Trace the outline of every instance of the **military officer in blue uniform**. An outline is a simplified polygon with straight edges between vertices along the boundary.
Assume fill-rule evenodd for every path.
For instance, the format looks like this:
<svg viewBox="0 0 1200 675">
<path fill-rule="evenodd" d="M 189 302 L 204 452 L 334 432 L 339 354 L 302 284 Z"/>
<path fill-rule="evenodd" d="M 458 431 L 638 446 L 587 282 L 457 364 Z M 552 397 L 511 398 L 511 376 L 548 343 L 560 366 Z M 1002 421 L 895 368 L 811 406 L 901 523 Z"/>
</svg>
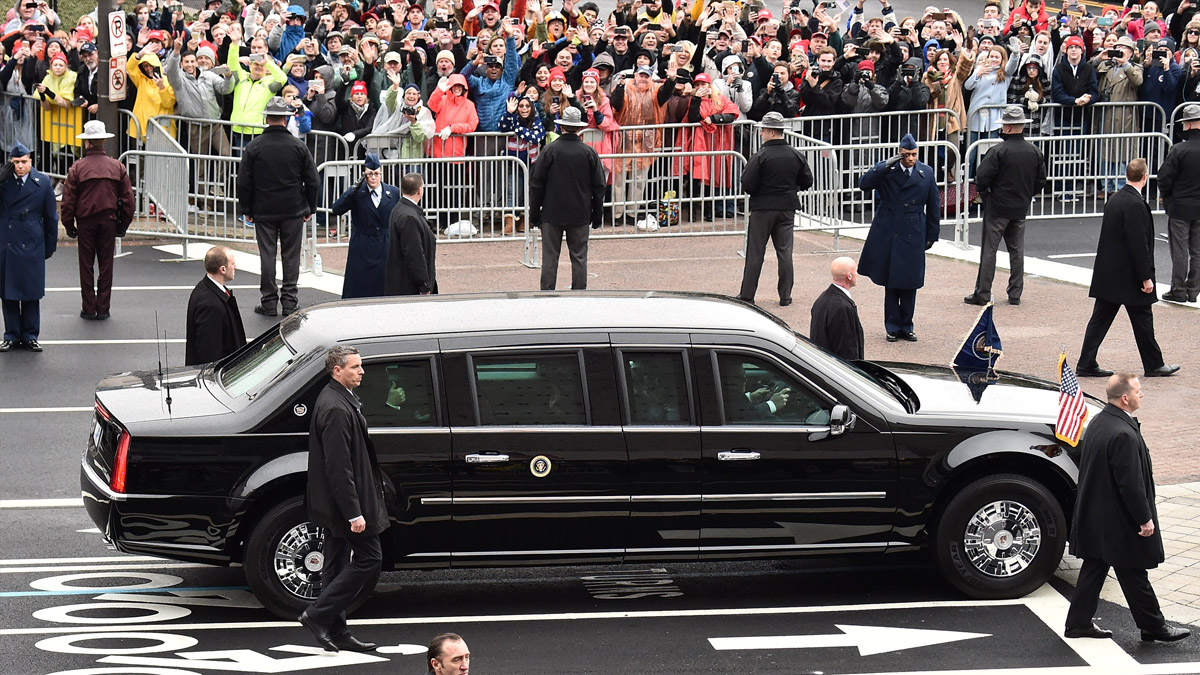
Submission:
<svg viewBox="0 0 1200 675">
<path fill-rule="evenodd" d="M 391 212 L 400 201 L 400 189 L 382 182 L 382 169 L 378 154 L 367 154 L 364 164 L 364 179 L 341 195 L 332 206 L 332 213 L 337 216 L 351 212 L 351 229 L 342 298 L 375 297 L 384 295 L 384 279 L 389 247 L 389 220 Z"/>
<path fill-rule="evenodd" d="M 916 290 L 924 285 L 925 253 L 938 240 L 940 233 L 940 204 L 933 168 L 917 159 L 918 151 L 915 139 L 908 133 L 901 141 L 899 154 L 874 166 L 861 177 L 859 187 L 864 191 L 876 191 L 876 211 L 859 262 L 859 273 L 885 288 L 885 327 L 888 341 L 917 341 L 913 322 Z"/>
<path fill-rule="evenodd" d="M 32 167 L 30 151 L 18 142 L 11 152 L 10 160 L 0 171 L 0 293 L 5 331 L 0 346 L 0 353 L 23 347 L 36 352 L 43 351 L 38 341 L 40 329 L 40 299 L 45 295 L 46 261 L 55 252 L 58 232 L 58 218 L 57 205 L 50 178 Z"/>
</svg>

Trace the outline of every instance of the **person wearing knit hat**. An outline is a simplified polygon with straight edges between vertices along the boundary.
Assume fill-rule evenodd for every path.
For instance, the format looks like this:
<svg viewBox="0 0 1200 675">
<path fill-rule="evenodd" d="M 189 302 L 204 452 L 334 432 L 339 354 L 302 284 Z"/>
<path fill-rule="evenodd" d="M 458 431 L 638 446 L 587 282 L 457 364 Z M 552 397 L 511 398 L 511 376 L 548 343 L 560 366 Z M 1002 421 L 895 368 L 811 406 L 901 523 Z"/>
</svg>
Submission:
<svg viewBox="0 0 1200 675">
<path fill-rule="evenodd" d="M 214 67 L 216 63 L 218 50 L 214 44 L 206 41 L 201 41 L 196 50 L 196 56 L 199 67 L 206 69 Z"/>
<path fill-rule="evenodd" d="M 923 287 L 925 276 L 925 251 L 932 247 L 940 237 L 940 203 L 934 169 L 918 159 L 919 150 L 914 138 L 906 133 L 900 144 L 899 153 L 886 161 L 878 163 L 859 178 L 859 188 L 865 192 L 875 192 L 876 211 L 859 261 L 859 273 L 885 289 L 884 321 L 887 341 L 917 341 L 913 320 L 915 309 L 916 289 Z"/>
<path fill-rule="evenodd" d="M 45 294 L 46 261 L 54 254 L 57 244 L 59 220 L 55 195 L 49 177 L 33 168 L 29 150 L 18 141 L 11 151 L 9 160 L 0 170 L 0 303 L 3 315 L 4 333 L 0 346 L 0 353 L 21 347 L 37 352 L 43 351 L 37 339 L 40 334 L 40 300 Z"/>
<path fill-rule="evenodd" d="M 163 71 L 176 96 L 175 114 L 187 118 L 211 120 L 222 118 L 222 97 L 232 91 L 233 81 L 226 69 L 214 70 L 212 66 L 217 52 L 211 43 L 201 42 L 195 55 L 182 52 L 182 40 L 177 40 L 163 62 Z M 223 127 L 211 124 L 187 124 L 188 135 L 179 139 L 193 155 L 227 157 L 231 155 L 231 145 Z M 198 192 L 215 191 L 215 183 L 219 182 L 218 166 L 212 162 L 197 162 Z M 199 200 L 195 207 L 200 208 L 206 206 L 205 200 Z"/>
</svg>

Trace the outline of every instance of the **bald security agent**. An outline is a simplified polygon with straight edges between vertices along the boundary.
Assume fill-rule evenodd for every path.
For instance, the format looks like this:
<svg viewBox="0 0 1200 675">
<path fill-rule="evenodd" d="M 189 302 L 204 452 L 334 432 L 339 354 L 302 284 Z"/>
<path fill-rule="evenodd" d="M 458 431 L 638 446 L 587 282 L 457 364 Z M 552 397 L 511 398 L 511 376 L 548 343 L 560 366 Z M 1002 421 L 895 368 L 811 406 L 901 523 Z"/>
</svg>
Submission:
<svg viewBox="0 0 1200 675">
<path fill-rule="evenodd" d="M 196 365 L 218 361 L 246 345 L 246 336 L 236 299 L 228 286 L 235 279 L 236 263 L 233 251 L 226 246 L 214 246 L 207 251 L 204 258 L 205 277 L 194 288 L 189 298 L 186 321 L 185 365 Z"/>
<path fill-rule="evenodd" d="M 387 256 L 384 285 L 384 295 L 421 295 L 437 293 L 436 268 L 436 236 L 430 227 L 420 203 L 424 193 L 423 175 L 413 172 L 401 177 L 401 198 L 390 214 Z"/>
<path fill-rule="evenodd" d="M 899 154 L 874 166 L 860 178 L 859 186 L 864 192 L 876 191 L 876 211 L 859 262 L 859 273 L 885 288 L 885 327 L 887 340 L 892 343 L 898 340 L 917 341 L 913 321 L 916 291 L 924 285 L 925 267 L 925 252 L 937 242 L 940 234 L 940 203 L 933 168 L 917 159 L 918 149 L 912 135 L 905 135 L 901 141 Z"/>
<path fill-rule="evenodd" d="M 778 263 L 778 291 L 780 306 L 791 305 L 794 280 L 793 253 L 795 215 L 800 206 L 798 192 L 810 188 L 814 181 L 810 168 L 800 153 L 782 139 L 788 124 L 779 112 L 768 112 L 758 125 L 763 145 L 747 162 L 742 175 L 742 189 L 750 196 L 745 265 L 738 299 L 754 304 L 768 240 L 773 243 Z"/>
<path fill-rule="evenodd" d="M 3 311 L 4 337 L 0 344 L 0 352 L 7 352 L 22 346 L 34 352 L 42 352 L 38 339 L 40 332 L 40 299 L 45 295 L 46 261 L 54 254 L 57 245 L 58 225 L 57 203 L 49 177 L 33 168 L 29 150 L 18 142 L 10 154 L 10 161 L 0 168 L 0 303 Z"/>
<path fill-rule="evenodd" d="M 1140 430 L 1140 422 L 1132 415 L 1141 408 L 1142 390 L 1137 375 L 1115 374 L 1109 378 L 1106 388 L 1107 405 L 1089 423 L 1084 436 L 1080 455 L 1078 488 L 1069 540 L 1071 553 L 1083 561 L 1066 620 L 1064 637 L 1106 639 L 1113 633 L 1093 624 L 1100 593 L 1109 571 L 1113 568 L 1143 641 L 1176 641 L 1189 637 L 1190 631 L 1166 624 L 1146 571 L 1164 562 L 1165 556 L 1155 499 L 1155 487 L 1150 453 Z"/>
<path fill-rule="evenodd" d="M 846 360 L 864 360 L 864 333 L 856 305 L 849 291 L 856 286 L 858 277 L 856 261 L 847 257 L 839 257 L 831 263 L 832 283 L 816 300 L 811 310 L 809 340 Z"/>
<path fill-rule="evenodd" d="M 1001 143 L 991 148 L 980 162 L 976 174 L 976 183 L 983 201 L 983 236 L 976 284 L 972 294 L 964 298 L 964 303 L 983 306 L 992 300 L 992 286 L 995 274 L 997 252 L 1001 239 L 1005 242 L 1009 258 L 1010 271 L 1007 293 L 1009 305 L 1020 305 L 1023 289 L 1023 261 L 1025 221 L 1033 198 L 1043 190 L 1047 179 L 1046 165 L 1040 150 L 1023 138 L 1025 124 L 1030 123 L 1020 105 L 1009 105 L 1002 111 Z"/>
<path fill-rule="evenodd" d="M 384 280 L 389 248 L 389 218 L 400 200 L 400 189 L 382 182 L 382 165 L 377 154 L 371 153 L 365 157 L 363 180 L 344 192 L 334 203 L 331 210 L 335 217 L 350 212 L 351 226 L 343 286 L 342 299 L 384 296 Z"/>
</svg>

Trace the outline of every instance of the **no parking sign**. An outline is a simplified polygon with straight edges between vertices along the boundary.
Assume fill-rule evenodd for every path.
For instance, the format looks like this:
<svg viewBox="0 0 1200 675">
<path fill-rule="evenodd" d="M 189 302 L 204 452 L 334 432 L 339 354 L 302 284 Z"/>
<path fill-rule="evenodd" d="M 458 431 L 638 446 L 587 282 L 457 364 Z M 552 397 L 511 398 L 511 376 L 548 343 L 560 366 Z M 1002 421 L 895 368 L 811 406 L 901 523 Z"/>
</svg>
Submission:
<svg viewBox="0 0 1200 675">
<path fill-rule="evenodd" d="M 108 99 L 115 102 L 125 100 L 127 93 L 126 50 L 125 38 L 126 34 L 125 13 L 118 11 L 113 11 L 108 16 L 109 41 L 110 51 L 108 91 Z"/>
</svg>

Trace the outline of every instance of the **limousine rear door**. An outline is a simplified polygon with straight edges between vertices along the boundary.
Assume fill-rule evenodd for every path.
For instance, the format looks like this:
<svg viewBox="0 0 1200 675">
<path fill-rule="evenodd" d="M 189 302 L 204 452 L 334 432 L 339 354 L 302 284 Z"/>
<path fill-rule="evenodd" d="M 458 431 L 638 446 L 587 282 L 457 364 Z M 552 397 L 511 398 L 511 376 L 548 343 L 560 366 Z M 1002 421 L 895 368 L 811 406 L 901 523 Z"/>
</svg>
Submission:
<svg viewBox="0 0 1200 675">
<path fill-rule="evenodd" d="M 627 454 L 616 410 L 615 381 L 607 335 L 593 340 L 502 348 L 470 348 L 470 341 L 441 341 L 450 406 L 455 412 L 452 421 L 454 566 L 610 562 L 622 560 L 629 509 Z"/>
</svg>

